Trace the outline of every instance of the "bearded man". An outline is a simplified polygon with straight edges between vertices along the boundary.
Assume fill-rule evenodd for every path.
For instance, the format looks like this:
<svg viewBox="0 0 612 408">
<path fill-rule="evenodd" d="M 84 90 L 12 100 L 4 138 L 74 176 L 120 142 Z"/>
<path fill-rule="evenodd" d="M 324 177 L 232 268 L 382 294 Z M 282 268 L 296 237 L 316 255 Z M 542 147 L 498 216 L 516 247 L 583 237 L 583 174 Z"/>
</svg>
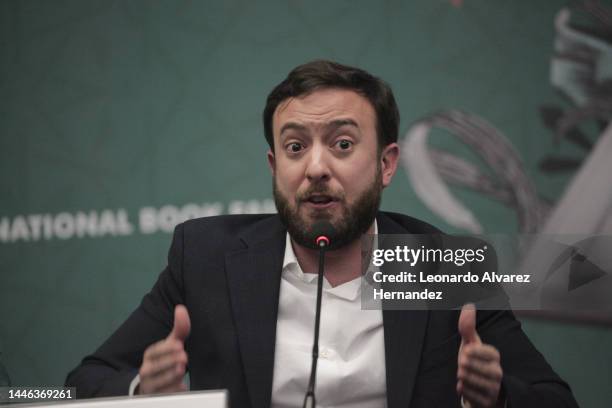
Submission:
<svg viewBox="0 0 612 408">
<path fill-rule="evenodd" d="M 326 61 L 315 61 L 297 67 L 269 94 L 263 115 L 264 131 L 270 150 L 266 156 L 272 173 L 277 215 L 220 216 L 187 221 L 176 228 L 166 268 L 138 308 L 108 340 L 68 376 L 67 385 L 77 387 L 78 397 L 156 393 L 186 390 L 182 379 L 188 369 L 191 389 L 228 389 L 234 407 L 294 407 L 302 404 L 309 377 L 317 281 L 318 250 L 314 244 L 317 224 L 323 221 L 333 226 L 330 249 L 326 252 L 316 393 L 318 404 L 331 407 L 577 407 L 570 390 L 533 347 L 510 311 L 477 311 L 468 306 L 459 311 L 361 310 L 361 237 L 365 234 L 439 234 L 434 227 L 408 216 L 378 211 L 383 189 L 389 185 L 397 169 L 399 156 L 398 135 L 399 113 L 390 87 L 364 70 Z"/>
</svg>

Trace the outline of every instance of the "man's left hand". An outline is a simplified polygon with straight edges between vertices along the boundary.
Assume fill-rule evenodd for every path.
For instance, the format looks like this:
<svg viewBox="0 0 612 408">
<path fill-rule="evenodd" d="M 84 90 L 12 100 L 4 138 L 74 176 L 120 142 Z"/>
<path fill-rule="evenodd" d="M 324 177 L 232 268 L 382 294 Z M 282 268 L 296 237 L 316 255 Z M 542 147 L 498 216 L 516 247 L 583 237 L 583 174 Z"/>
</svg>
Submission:
<svg viewBox="0 0 612 408">
<path fill-rule="evenodd" d="M 467 304 L 463 306 L 459 319 L 458 329 L 462 339 L 458 355 L 457 391 L 462 397 L 466 407 L 479 408 L 504 407 L 504 400 L 499 398 L 503 373 L 500 362 L 500 354 L 496 348 L 482 342 L 476 330 L 476 310 L 474 304 Z"/>
</svg>

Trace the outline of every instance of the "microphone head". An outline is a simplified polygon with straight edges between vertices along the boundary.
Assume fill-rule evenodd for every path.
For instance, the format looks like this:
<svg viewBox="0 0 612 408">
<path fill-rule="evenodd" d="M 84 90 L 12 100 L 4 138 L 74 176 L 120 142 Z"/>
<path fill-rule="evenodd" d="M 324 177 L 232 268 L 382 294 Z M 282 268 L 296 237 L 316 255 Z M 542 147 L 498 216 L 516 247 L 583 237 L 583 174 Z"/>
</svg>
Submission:
<svg viewBox="0 0 612 408">
<path fill-rule="evenodd" d="M 321 247 L 325 247 L 329 246 L 330 242 L 329 238 L 328 237 L 324 235 L 321 235 L 316 238 L 316 245 L 321 248 Z"/>
<path fill-rule="evenodd" d="M 333 225 L 328 221 L 319 221 L 313 224 L 312 231 L 312 236 L 314 236 L 314 243 L 316 248 L 328 248 L 331 244 L 331 239 L 336 235 L 336 231 Z"/>
</svg>

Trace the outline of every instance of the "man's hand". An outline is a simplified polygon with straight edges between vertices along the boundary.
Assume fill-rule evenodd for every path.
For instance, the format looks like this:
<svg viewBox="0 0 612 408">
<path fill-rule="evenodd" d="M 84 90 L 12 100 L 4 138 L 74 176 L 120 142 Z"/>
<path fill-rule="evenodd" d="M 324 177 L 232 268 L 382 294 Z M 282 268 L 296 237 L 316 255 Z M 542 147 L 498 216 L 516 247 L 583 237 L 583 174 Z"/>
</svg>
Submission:
<svg viewBox="0 0 612 408">
<path fill-rule="evenodd" d="M 466 407 L 479 408 L 485 408 L 496 407 L 498 403 L 503 407 L 504 401 L 498 401 L 503 373 L 500 363 L 500 354 L 496 348 L 487 344 L 483 344 L 476 330 L 476 310 L 474 304 L 467 304 L 463 306 L 459 319 L 458 329 L 462 339 L 458 355 L 457 391 L 463 398 Z"/>
<path fill-rule="evenodd" d="M 145 351 L 142 364 L 139 371 L 140 379 L 140 383 L 135 393 L 139 394 L 164 393 L 168 392 L 185 391 L 187 386 L 182 382 L 185 372 L 188 359 L 184 347 L 184 342 L 190 331 L 190 319 L 187 309 L 182 305 L 177 305 L 175 309 L 174 318 L 174 325 L 172 331 L 167 338 L 151 345 Z"/>
</svg>

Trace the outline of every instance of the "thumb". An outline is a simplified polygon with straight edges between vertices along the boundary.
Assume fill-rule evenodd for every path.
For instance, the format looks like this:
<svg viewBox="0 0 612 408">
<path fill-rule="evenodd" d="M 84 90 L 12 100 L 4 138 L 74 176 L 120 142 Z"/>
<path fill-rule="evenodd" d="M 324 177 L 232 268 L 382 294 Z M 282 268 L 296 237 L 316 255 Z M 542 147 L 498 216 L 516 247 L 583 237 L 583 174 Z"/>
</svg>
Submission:
<svg viewBox="0 0 612 408">
<path fill-rule="evenodd" d="M 190 327 L 191 327 L 189 315 L 187 310 L 184 305 L 177 305 L 175 308 L 173 329 L 168 338 L 174 338 L 183 341 L 186 339 L 190 332 Z"/>
<path fill-rule="evenodd" d="M 468 303 L 463 306 L 460 315 L 458 323 L 458 331 L 461 336 L 462 340 L 461 344 L 467 344 L 471 343 L 482 344 L 481 340 L 476 330 L 476 309 L 474 304 Z"/>
</svg>

